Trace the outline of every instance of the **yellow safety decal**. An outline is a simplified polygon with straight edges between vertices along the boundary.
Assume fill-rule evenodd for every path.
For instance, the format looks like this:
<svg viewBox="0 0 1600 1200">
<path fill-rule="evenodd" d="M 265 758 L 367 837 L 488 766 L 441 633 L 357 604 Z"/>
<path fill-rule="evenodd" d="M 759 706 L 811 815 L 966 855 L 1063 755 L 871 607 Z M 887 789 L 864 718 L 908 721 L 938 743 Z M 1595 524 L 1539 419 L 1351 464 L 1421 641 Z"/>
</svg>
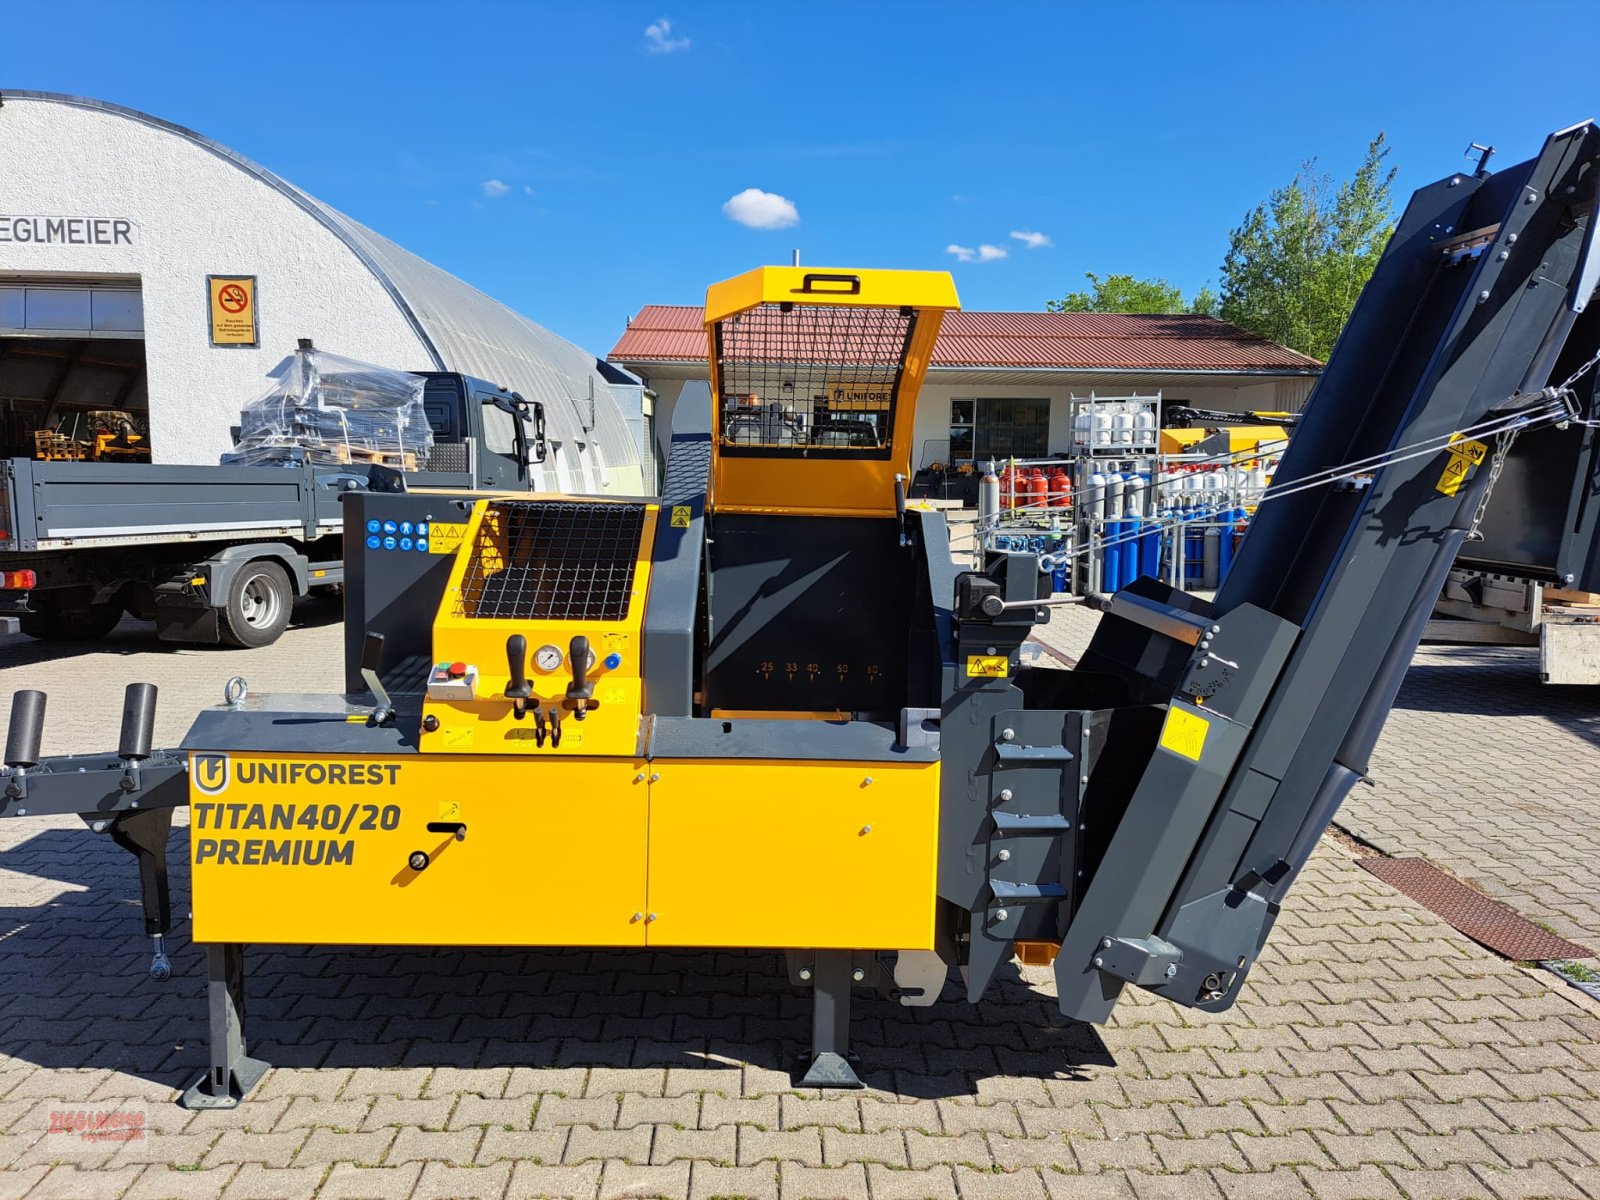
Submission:
<svg viewBox="0 0 1600 1200">
<path fill-rule="evenodd" d="M 430 554 L 454 554 L 461 544 L 468 526 L 464 523 L 435 523 L 430 526 L 428 550 Z"/>
<path fill-rule="evenodd" d="M 971 655 L 967 657 L 966 674 L 968 678 L 1005 678 L 1008 672 L 1008 657 L 1003 655 Z"/>
<path fill-rule="evenodd" d="M 670 525 L 674 528 L 689 528 L 691 521 L 691 506 L 685 505 L 678 505 L 671 508 Z"/>
<path fill-rule="evenodd" d="M 1488 446 L 1482 442 L 1457 435 L 1447 447 L 1448 457 L 1444 471 L 1436 485 L 1436 490 L 1445 496 L 1455 496 L 1459 492 L 1472 468 L 1482 463 L 1487 456 Z"/>
<path fill-rule="evenodd" d="M 1200 760 L 1210 724 L 1205 718 L 1178 707 L 1171 707 L 1168 712 L 1159 741 L 1160 746 L 1174 753 L 1195 761 Z"/>
</svg>

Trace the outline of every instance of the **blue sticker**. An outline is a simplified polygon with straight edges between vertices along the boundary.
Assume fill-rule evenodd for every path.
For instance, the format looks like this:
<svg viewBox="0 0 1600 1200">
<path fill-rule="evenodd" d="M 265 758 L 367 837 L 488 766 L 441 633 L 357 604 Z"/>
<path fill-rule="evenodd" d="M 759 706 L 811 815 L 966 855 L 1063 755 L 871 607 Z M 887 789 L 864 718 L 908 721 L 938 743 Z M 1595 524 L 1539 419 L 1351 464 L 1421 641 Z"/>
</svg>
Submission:
<svg viewBox="0 0 1600 1200">
<path fill-rule="evenodd" d="M 391 536 L 383 538 L 383 548 L 387 550 L 394 550 L 396 547 L 396 539 Z"/>
<path fill-rule="evenodd" d="M 381 529 L 381 523 L 376 519 L 369 519 L 366 523 L 366 531 L 369 533 L 378 533 Z"/>
<path fill-rule="evenodd" d="M 392 520 L 384 521 L 382 528 L 384 533 L 389 534 L 397 533 L 397 523 Z"/>
<path fill-rule="evenodd" d="M 416 526 L 416 534 L 420 537 L 426 537 L 429 533 L 429 526 L 427 522 L 418 522 Z"/>
<path fill-rule="evenodd" d="M 403 551 L 410 551 L 413 547 L 413 540 L 409 537 L 402 537 L 399 541 L 399 549 Z"/>
<path fill-rule="evenodd" d="M 404 535 L 410 535 L 413 531 L 413 526 L 411 521 L 401 521 L 399 528 L 399 532 Z"/>
<path fill-rule="evenodd" d="M 418 538 L 415 544 L 416 551 L 428 552 L 429 545 L 428 540 L 424 538 Z"/>
<path fill-rule="evenodd" d="M 378 549 L 381 544 L 381 540 L 377 535 L 367 536 L 366 545 L 368 549 Z"/>
</svg>

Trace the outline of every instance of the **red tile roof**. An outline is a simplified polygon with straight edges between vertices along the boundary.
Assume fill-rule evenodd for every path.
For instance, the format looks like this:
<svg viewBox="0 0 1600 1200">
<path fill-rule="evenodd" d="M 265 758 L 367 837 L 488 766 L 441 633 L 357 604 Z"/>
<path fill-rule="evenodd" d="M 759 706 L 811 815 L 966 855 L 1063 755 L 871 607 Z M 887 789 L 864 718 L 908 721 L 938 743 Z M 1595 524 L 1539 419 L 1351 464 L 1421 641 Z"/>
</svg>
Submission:
<svg viewBox="0 0 1600 1200">
<path fill-rule="evenodd" d="M 1167 315 L 967 311 L 946 314 L 931 362 L 936 367 L 1015 367 L 1075 369 L 1253 371 L 1309 372 L 1321 367 L 1321 362 L 1212 317 L 1186 314 Z M 608 357 L 613 361 L 628 363 L 705 361 L 708 356 L 701 308 L 689 305 L 646 305 L 633 320 Z"/>
</svg>

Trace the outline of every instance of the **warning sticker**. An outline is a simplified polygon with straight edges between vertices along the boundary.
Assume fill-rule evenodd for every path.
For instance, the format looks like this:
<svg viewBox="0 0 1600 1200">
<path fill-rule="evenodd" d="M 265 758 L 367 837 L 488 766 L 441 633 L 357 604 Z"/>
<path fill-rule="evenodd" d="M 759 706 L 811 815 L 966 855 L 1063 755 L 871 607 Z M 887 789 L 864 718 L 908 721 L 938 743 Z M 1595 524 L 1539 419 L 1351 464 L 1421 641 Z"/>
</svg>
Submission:
<svg viewBox="0 0 1600 1200">
<path fill-rule="evenodd" d="M 1488 446 L 1482 442 L 1457 435 L 1447 447 L 1448 455 L 1445 468 L 1436 486 L 1436 490 L 1445 496 L 1454 496 L 1458 494 L 1473 467 L 1482 463 L 1487 456 Z"/>
<path fill-rule="evenodd" d="M 439 820 L 445 821 L 458 819 L 461 815 L 462 808 L 460 800 L 437 800 L 437 815 Z"/>
<path fill-rule="evenodd" d="M 1185 709 L 1174 706 L 1169 709 L 1159 741 L 1160 746 L 1178 755 L 1197 761 L 1201 758 L 1210 723 L 1207 719 Z"/>
<path fill-rule="evenodd" d="M 259 337 L 255 306 L 256 276 L 227 276 L 209 275 L 207 279 L 210 305 L 210 341 L 213 346 L 259 346 Z"/>
<path fill-rule="evenodd" d="M 1004 655 L 971 655 L 967 657 L 966 674 L 968 678 L 1005 678 L 1008 672 L 1008 658 Z"/>
<path fill-rule="evenodd" d="M 466 523 L 442 524 L 435 522 L 430 525 L 429 532 L 428 553 L 433 554 L 454 554 L 463 541 L 467 527 Z"/>
<path fill-rule="evenodd" d="M 691 523 L 691 506 L 685 505 L 678 505 L 671 508 L 670 525 L 674 528 L 689 528 Z"/>
</svg>

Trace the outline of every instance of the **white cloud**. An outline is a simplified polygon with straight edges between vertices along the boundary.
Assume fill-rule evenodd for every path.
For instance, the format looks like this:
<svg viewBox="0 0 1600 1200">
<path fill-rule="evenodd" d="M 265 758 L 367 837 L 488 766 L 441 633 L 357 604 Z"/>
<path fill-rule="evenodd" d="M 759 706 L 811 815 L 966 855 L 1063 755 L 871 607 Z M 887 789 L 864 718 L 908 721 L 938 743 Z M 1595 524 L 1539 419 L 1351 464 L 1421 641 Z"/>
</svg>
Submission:
<svg viewBox="0 0 1600 1200">
<path fill-rule="evenodd" d="M 665 54 L 688 49 L 691 41 L 686 37 L 672 37 L 672 23 L 668 18 L 662 17 L 648 25 L 644 32 L 648 52 Z"/>
<path fill-rule="evenodd" d="M 1048 235 L 1037 231 L 1015 230 L 1010 232 L 1010 237 L 1024 243 L 1030 250 L 1053 246 L 1052 240 Z"/>
<path fill-rule="evenodd" d="M 523 189 L 524 195 L 532 196 L 536 194 L 534 189 L 529 185 L 524 185 Z"/>
<path fill-rule="evenodd" d="M 724 203 L 722 210 L 729 218 L 748 227 L 759 229 L 783 229 L 797 224 L 800 218 L 796 206 L 784 196 L 754 188 L 747 188 Z"/>
<path fill-rule="evenodd" d="M 991 244 L 983 243 L 975 248 L 952 243 L 945 248 L 945 252 L 955 257 L 958 261 L 963 263 L 996 261 L 1008 257 L 1008 252 L 1003 248 Z"/>
<path fill-rule="evenodd" d="M 484 195 L 490 198 L 496 198 L 506 195 L 511 189 L 510 185 L 497 178 L 484 180 L 481 185 Z"/>
</svg>

